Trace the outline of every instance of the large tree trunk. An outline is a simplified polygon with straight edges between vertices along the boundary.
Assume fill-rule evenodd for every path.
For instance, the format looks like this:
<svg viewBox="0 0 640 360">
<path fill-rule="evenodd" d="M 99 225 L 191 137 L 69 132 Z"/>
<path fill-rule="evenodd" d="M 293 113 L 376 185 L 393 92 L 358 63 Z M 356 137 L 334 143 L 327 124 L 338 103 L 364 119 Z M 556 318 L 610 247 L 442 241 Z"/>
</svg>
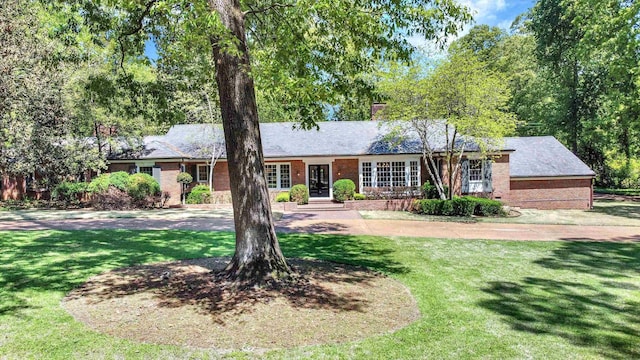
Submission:
<svg viewBox="0 0 640 360">
<path fill-rule="evenodd" d="M 238 52 L 234 53 L 222 49 L 217 39 L 212 39 L 212 44 L 225 138 L 236 235 L 236 249 L 232 260 L 225 271 L 230 279 L 243 282 L 262 283 L 272 278 L 282 278 L 289 274 L 290 270 L 280 249 L 275 232 L 267 184 L 264 174 L 264 164 L 254 86 L 250 71 L 249 55 L 245 36 L 244 19 L 238 0 L 209 0 L 210 9 L 218 13 L 222 22 L 236 41 Z"/>
</svg>

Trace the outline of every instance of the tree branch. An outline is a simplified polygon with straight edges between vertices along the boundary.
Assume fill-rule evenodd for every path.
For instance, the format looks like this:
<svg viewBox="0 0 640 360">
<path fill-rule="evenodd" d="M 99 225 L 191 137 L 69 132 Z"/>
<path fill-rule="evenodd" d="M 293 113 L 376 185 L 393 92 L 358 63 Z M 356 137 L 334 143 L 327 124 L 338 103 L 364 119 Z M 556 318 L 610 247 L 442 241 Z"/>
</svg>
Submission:
<svg viewBox="0 0 640 360">
<path fill-rule="evenodd" d="M 145 4 L 145 8 L 135 21 L 133 26 L 128 30 L 122 33 L 118 36 L 118 40 L 120 47 L 121 53 L 120 64 L 120 68 L 124 71 L 123 65 L 125 56 L 124 38 L 139 33 L 142 29 L 144 25 L 143 22 L 145 18 L 149 15 L 152 8 L 158 0 L 150 0 Z"/>
<path fill-rule="evenodd" d="M 249 8 L 251 9 L 243 12 L 243 16 L 245 17 L 250 14 L 254 14 L 263 13 L 274 9 L 281 8 L 286 8 L 293 7 L 293 4 L 288 4 L 275 3 L 263 8 L 255 9 L 251 7 Z"/>
</svg>

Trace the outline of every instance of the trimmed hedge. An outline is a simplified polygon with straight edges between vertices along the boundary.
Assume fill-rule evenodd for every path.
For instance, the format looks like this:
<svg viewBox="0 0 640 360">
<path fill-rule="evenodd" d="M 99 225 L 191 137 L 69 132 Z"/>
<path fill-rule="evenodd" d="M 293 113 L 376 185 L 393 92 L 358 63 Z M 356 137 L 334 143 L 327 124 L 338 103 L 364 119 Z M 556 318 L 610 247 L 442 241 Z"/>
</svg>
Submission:
<svg viewBox="0 0 640 360">
<path fill-rule="evenodd" d="M 280 192 L 276 197 L 275 201 L 278 202 L 289 202 L 290 200 L 290 193 L 288 192 Z"/>
<path fill-rule="evenodd" d="M 211 191 L 207 185 L 196 185 L 191 191 L 187 197 L 186 202 L 188 204 L 203 204 L 211 202 Z"/>
<path fill-rule="evenodd" d="M 348 179 L 340 179 L 333 183 L 333 196 L 334 200 L 339 202 L 343 202 L 347 200 L 354 200 L 355 188 L 356 188 L 355 184 L 352 180 Z"/>
<path fill-rule="evenodd" d="M 469 196 L 457 197 L 451 200 L 431 199 L 416 200 L 414 204 L 414 208 L 416 212 L 427 215 L 460 216 L 468 217 L 472 215 L 485 216 L 502 216 L 506 215 L 500 201 Z"/>
<path fill-rule="evenodd" d="M 366 195 L 359 193 L 355 193 L 354 196 L 354 200 L 365 200 L 367 199 Z"/>
<path fill-rule="evenodd" d="M 309 193 L 308 189 L 305 185 L 301 184 L 297 184 L 292 187 L 289 193 L 290 193 L 290 201 L 295 202 L 299 205 L 301 205 L 308 204 L 309 198 Z"/>
<path fill-rule="evenodd" d="M 127 191 L 128 189 L 131 177 L 128 173 L 123 171 L 118 171 L 120 172 L 115 172 L 110 174 L 109 177 L 109 185 L 114 187 L 122 191 Z"/>
</svg>

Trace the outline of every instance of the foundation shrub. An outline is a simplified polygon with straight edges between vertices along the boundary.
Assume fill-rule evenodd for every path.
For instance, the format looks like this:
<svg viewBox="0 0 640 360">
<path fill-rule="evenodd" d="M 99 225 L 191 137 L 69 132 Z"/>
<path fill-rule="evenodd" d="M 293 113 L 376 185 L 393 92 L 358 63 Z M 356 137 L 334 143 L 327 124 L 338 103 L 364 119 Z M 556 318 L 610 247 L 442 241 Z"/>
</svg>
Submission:
<svg viewBox="0 0 640 360">
<path fill-rule="evenodd" d="M 366 195 L 359 193 L 355 193 L 354 196 L 354 200 L 365 200 L 367 199 Z"/>
<path fill-rule="evenodd" d="M 135 200 L 140 201 L 145 199 L 145 198 L 154 196 L 160 193 L 160 187 L 157 181 L 151 176 L 147 174 L 142 173 L 138 173 L 129 176 L 129 180 L 126 189 L 128 194 Z"/>
<path fill-rule="evenodd" d="M 275 201 L 278 202 L 289 202 L 290 200 L 290 193 L 288 192 L 280 192 L 276 197 Z"/>
<path fill-rule="evenodd" d="M 309 198 L 309 193 L 308 189 L 305 185 L 301 184 L 297 184 L 292 187 L 290 191 L 290 201 L 295 202 L 299 205 L 301 205 L 308 204 Z"/>
<path fill-rule="evenodd" d="M 211 191 L 207 185 L 196 185 L 191 191 L 187 197 L 186 202 L 188 204 L 205 204 L 211 202 Z"/>
<path fill-rule="evenodd" d="M 343 202 L 347 200 L 353 200 L 355 192 L 355 184 L 352 180 L 348 179 L 340 179 L 333 183 L 333 194 L 334 200 L 339 202 Z"/>
</svg>

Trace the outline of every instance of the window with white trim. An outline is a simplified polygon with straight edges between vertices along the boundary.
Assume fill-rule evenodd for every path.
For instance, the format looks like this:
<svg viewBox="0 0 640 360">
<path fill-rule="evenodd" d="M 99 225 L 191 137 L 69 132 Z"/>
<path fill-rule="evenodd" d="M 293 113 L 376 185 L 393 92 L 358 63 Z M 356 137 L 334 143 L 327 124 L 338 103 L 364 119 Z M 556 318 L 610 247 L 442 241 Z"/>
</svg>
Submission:
<svg viewBox="0 0 640 360">
<path fill-rule="evenodd" d="M 469 170 L 468 174 L 469 176 L 469 192 L 471 193 L 482 192 L 483 184 L 483 161 L 479 159 L 469 159 Z"/>
<path fill-rule="evenodd" d="M 414 186 L 420 186 L 420 173 L 419 162 L 415 160 L 409 160 L 405 161 L 367 161 L 361 163 L 361 168 L 362 188 L 368 188 L 372 187 L 377 188 L 388 188 Z"/>
<path fill-rule="evenodd" d="M 140 166 L 138 169 L 138 173 L 142 173 L 147 174 L 151 176 L 153 176 L 153 167 L 151 166 Z"/>
<path fill-rule="evenodd" d="M 265 175 L 267 182 L 268 188 L 273 189 L 289 189 L 291 186 L 291 167 L 289 163 L 266 163 L 265 166 Z"/>
<path fill-rule="evenodd" d="M 198 165 L 197 168 L 197 181 L 200 182 L 207 182 L 209 181 L 209 177 L 210 167 L 209 165 Z"/>
</svg>

